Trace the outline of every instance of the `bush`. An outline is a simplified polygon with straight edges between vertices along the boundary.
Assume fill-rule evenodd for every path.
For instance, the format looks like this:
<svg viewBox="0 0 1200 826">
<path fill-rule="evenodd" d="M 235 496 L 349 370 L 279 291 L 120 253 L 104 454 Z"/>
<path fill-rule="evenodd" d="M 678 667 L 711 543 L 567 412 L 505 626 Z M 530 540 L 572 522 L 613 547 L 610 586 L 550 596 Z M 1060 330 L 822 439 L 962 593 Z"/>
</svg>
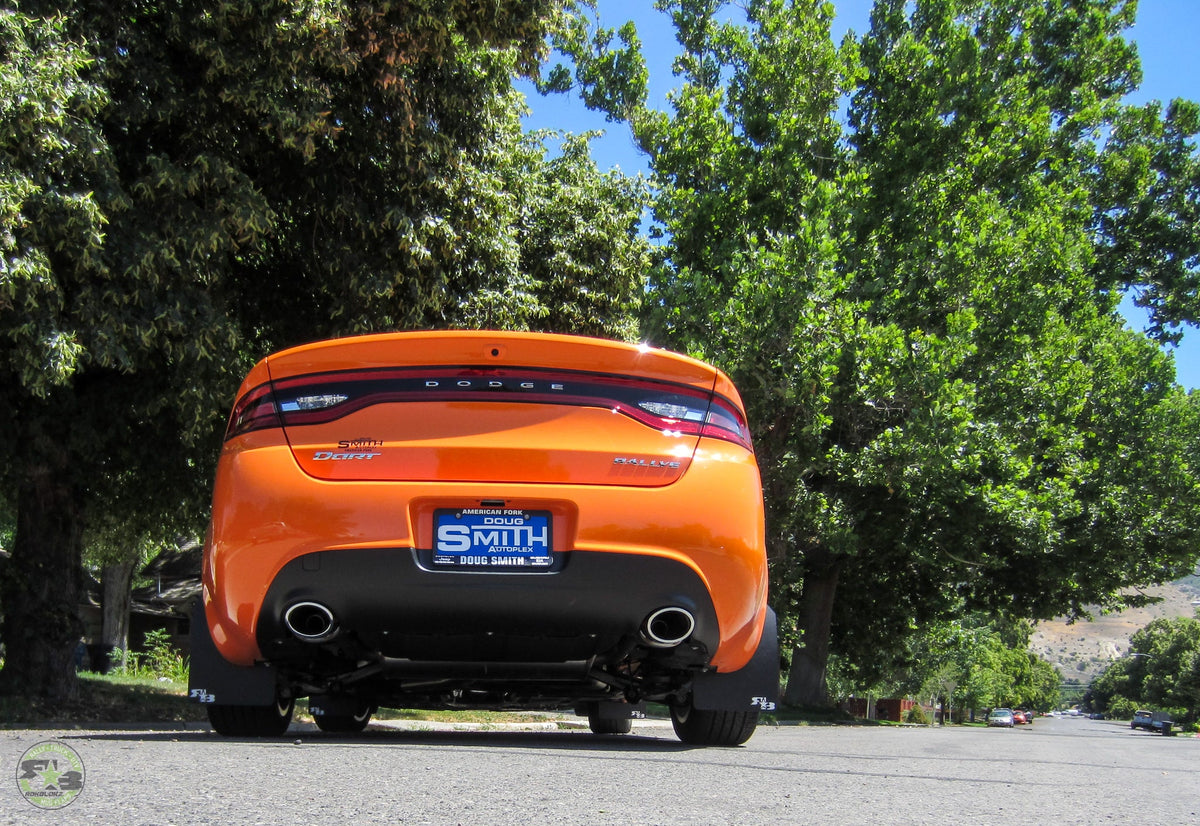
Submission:
<svg viewBox="0 0 1200 826">
<path fill-rule="evenodd" d="M 1114 695 L 1109 701 L 1104 711 L 1107 719 L 1132 719 L 1135 711 L 1140 707 L 1133 701 L 1120 695 Z"/>
<path fill-rule="evenodd" d="M 176 682 L 186 682 L 188 678 L 188 667 L 182 655 L 171 643 L 169 634 L 165 630 L 159 629 L 147 633 L 144 637 L 145 650 L 141 652 L 128 652 L 124 672 L 131 676 L 158 678 L 166 678 Z"/>
<path fill-rule="evenodd" d="M 905 716 L 905 722 L 923 725 L 929 725 L 930 721 L 929 717 L 921 706 L 917 705 L 908 710 Z"/>
</svg>

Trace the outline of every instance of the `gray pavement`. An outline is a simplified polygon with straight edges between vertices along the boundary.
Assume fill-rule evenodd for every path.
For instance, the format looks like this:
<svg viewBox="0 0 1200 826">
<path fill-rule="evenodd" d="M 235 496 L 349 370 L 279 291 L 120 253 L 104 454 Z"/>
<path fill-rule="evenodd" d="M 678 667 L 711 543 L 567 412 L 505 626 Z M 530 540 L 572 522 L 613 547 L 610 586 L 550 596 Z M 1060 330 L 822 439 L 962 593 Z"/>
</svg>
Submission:
<svg viewBox="0 0 1200 826">
<path fill-rule="evenodd" d="M 226 740 L 201 727 L 175 731 L 1 731 L 0 741 L 0 824 L 298 824 L 782 824 L 1200 824 L 1200 739 L 1132 732 L 1126 724 L 1078 719 L 1045 720 L 1018 729 L 849 727 L 762 727 L 744 748 L 700 749 L 680 745 L 664 721 L 641 721 L 631 736 L 604 737 L 537 724 L 537 728 L 468 730 L 418 723 L 375 725 L 358 736 L 331 736 L 298 724 L 279 740 Z M 23 750 L 44 739 L 57 739 L 75 748 L 88 768 L 84 792 L 67 809 L 51 813 L 35 809 L 18 796 L 12 772 Z"/>
</svg>

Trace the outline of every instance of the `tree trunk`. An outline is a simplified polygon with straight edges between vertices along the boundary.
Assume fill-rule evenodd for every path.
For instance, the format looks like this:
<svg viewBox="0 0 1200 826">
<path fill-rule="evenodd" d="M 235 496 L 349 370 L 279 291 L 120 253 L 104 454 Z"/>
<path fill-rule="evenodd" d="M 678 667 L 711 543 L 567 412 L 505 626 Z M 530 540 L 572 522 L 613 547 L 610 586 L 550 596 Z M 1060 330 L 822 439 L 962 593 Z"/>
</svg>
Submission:
<svg viewBox="0 0 1200 826">
<path fill-rule="evenodd" d="M 105 674 L 110 667 L 123 667 L 127 658 L 132 579 L 135 561 L 129 560 L 103 566 L 101 575 L 102 593 L 102 621 L 101 646 L 108 661 L 101 663 L 92 662 L 92 669 Z M 119 661 L 113 661 L 110 656 L 119 652 Z"/>
<path fill-rule="evenodd" d="M 800 643 L 793 652 L 784 699 L 787 705 L 812 708 L 827 707 L 829 702 L 826 680 L 833 609 L 839 576 L 839 568 L 835 563 L 805 572 L 798 616 L 799 627 L 802 632 Z"/>
<path fill-rule="evenodd" d="M 66 450 L 58 447 L 48 459 L 28 463 L 20 481 L 17 496 L 17 521 L 12 553 L 0 582 L 0 605 L 4 609 L 0 632 L 5 648 L 5 663 L 0 675 L 0 693 L 66 702 L 76 697 L 75 653 L 84 629 L 78 609 L 82 592 L 82 554 L 81 495 L 71 481 Z"/>
</svg>

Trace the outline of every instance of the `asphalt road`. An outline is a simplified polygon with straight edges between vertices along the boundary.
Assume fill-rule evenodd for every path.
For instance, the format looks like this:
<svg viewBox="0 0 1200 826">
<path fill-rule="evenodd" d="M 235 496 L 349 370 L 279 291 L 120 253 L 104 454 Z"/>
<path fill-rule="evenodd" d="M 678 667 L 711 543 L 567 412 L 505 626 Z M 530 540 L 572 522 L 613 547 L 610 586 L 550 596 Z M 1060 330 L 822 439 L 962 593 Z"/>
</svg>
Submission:
<svg viewBox="0 0 1200 826">
<path fill-rule="evenodd" d="M 582 731 L 438 731 L 372 727 L 359 736 L 332 736 L 295 723 L 286 738 L 272 741 L 225 740 L 203 729 L 181 731 L 1 731 L 0 741 L 0 824 L 131 824 L 249 824 L 633 824 L 1031 824 L 1200 824 L 1200 737 L 1165 737 L 1130 730 L 1126 724 L 1082 719 L 1040 719 L 1035 726 L 1012 729 L 851 727 L 762 727 L 744 748 L 698 749 L 682 746 L 662 724 L 639 726 L 631 736 L 599 738 Z M 83 792 L 61 811 L 38 810 L 18 795 L 14 773 L 22 753 L 42 740 L 57 740 L 74 748 L 87 768 Z"/>
</svg>

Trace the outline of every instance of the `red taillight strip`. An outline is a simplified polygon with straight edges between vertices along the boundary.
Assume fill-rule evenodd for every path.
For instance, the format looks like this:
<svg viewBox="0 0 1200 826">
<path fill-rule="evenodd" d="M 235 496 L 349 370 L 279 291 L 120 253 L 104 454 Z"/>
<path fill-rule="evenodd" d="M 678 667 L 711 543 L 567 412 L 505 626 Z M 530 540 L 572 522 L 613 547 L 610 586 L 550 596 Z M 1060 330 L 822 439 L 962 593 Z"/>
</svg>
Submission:
<svg viewBox="0 0 1200 826">
<path fill-rule="evenodd" d="M 415 402 L 507 402 L 568 405 L 607 408 L 659 430 L 719 439 L 753 450 L 744 416 L 734 402 L 688 386 L 633 377 L 529 368 L 524 370 L 463 367 L 350 371 L 293 377 L 251 390 L 235 407 L 226 438 L 264 427 L 323 424 L 375 404 Z M 673 407 L 691 412 L 685 419 L 658 415 L 638 405 Z M 318 409 L 306 409 L 307 399 L 346 399 Z"/>
<path fill-rule="evenodd" d="M 746 419 L 739 409 L 721 397 L 714 396 L 705 424 L 701 432 L 702 436 L 720 439 L 739 445 L 753 453 L 752 439 Z"/>
<path fill-rule="evenodd" d="M 720 399 L 714 399 L 711 404 L 702 421 L 685 420 L 656 416 L 635 406 L 631 407 L 622 403 L 617 403 L 613 409 L 648 426 L 672 432 L 718 439 L 734 443 L 752 451 L 753 449 L 748 428 L 743 417 Z"/>
<path fill-rule="evenodd" d="M 270 385 L 260 385 L 247 393 L 237 402 L 231 414 L 227 427 L 225 438 L 228 439 L 249 431 L 282 426 Z"/>
</svg>

